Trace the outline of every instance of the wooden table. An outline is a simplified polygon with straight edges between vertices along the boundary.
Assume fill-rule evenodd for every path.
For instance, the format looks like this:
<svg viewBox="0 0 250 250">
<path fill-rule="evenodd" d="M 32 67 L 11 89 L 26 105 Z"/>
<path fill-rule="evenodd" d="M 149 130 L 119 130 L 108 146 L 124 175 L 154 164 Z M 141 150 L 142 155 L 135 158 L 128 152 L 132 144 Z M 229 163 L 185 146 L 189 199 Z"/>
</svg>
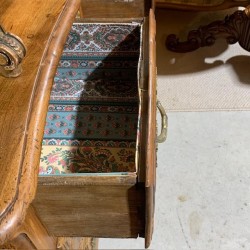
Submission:
<svg viewBox="0 0 250 250">
<path fill-rule="evenodd" d="M 73 21 L 79 8 L 80 0 L 61 0 L 39 1 L 7 0 L 0 0 L 0 24 L 4 27 L 6 31 L 14 34 L 22 39 L 27 51 L 26 56 L 22 63 L 22 72 L 20 76 L 16 78 L 6 78 L 0 75 L 0 134 L 1 138 L 0 143 L 0 245 L 10 240 L 15 239 L 17 245 L 24 244 L 28 244 L 22 232 L 32 238 L 36 232 L 32 230 L 40 230 L 41 234 L 48 239 L 45 240 L 41 238 L 40 241 L 32 242 L 43 248 L 48 248 L 54 244 L 54 239 L 49 237 L 43 227 L 37 220 L 33 210 L 28 208 L 35 195 L 37 185 L 38 167 L 44 125 L 49 96 L 54 74 L 65 42 Z M 26 224 L 32 224 L 33 228 L 27 229 Z M 6 53 L 6 50 L 0 48 L 0 52 Z"/>
<path fill-rule="evenodd" d="M 125 181 L 120 182 L 120 177 L 113 176 L 105 178 L 105 185 L 112 186 L 108 179 L 115 180 L 118 192 L 117 197 L 121 197 L 124 210 L 115 211 L 117 215 L 116 223 L 120 225 L 119 218 L 125 218 L 125 233 L 117 234 L 117 228 L 111 226 L 113 234 L 104 236 L 109 237 L 136 237 L 140 236 L 145 237 L 145 246 L 149 247 L 152 238 L 154 219 L 154 204 L 156 165 L 156 94 L 155 36 L 156 28 L 152 1 L 148 0 L 123 1 L 79 0 L 56 0 L 44 1 L 0 0 L 0 23 L 6 31 L 0 30 L 0 38 L 5 40 L 0 42 L 0 73 L 6 77 L 0 76 L 0 195 L 0 245 L 8 243 L 7 247 L 12 247 L 26 249 L 40 249 L 71 248 L 89 249 L 97 247 L 95 238 L 57 238 L 51 237 L 55 230 L 49 231 L 48 225 L 40 223 L 43 218 L 35 205 L 34 196 L 38 197 L 39 192 L 36 193 L 41 147 L 49 98 L 55 73 L 66 39 L 81 3 L 81 15 L 89 20 L 108 17 L 112 20 L 140 20 L 144 25 L 142 53 L 144 57 L 140 67 L 140 83 L 142 115 L 139 135 L 142 139 L 140 150 L 141 155 L 139 161 L 138 179 L 135 172 L 124 177 Z M 71 234 L 60 232 L 54 235 L 82 236 L 82 234 L 75 231 Z M 103 238 L 103 234 L 91 234 L 87 231 L 84 235 Z M 122 192 L 132 185 L 134 192 Z M 90 178 L 80 178 L 79 186 Z M 106 223 L 102 232 L 106 233 L 110 225 Z M 162 126 L 161 135 L 165 135 L 166 125 Z M 18 65 L 25 54 L 26 56 L 21 63 L 22 71 Z M 104 181 L 94 177 L 97 184 Z M 91 185 L 92 198 L 94 202 L 96 197 L 92 193 L 93 189 Z M 8 33 L 16 34 L 22 41 Z M 133 175 L 133 183 L 128 182 Z M 131 222 L 131 212 L 135 219 Z M 8 47 L 1 47 L 5 42 Z M 70 212 L 74 211 L 69 204 Z M 89 213 L 93 216 L 92 209 Z M 113 204 L 112 198 L 109 204 Z M 46 213 L 53 216 L 54 213 Z M 68 212 L 64 218 L 68 218 Z M 96 222 L 96 216 L 92 221 Z M 136 229 L 132 231 L 134 224 Z M 99 230 L 99 226 L 93 228 Z M 76 227 L 74 222 L 72 228 Z"/>
</svg>

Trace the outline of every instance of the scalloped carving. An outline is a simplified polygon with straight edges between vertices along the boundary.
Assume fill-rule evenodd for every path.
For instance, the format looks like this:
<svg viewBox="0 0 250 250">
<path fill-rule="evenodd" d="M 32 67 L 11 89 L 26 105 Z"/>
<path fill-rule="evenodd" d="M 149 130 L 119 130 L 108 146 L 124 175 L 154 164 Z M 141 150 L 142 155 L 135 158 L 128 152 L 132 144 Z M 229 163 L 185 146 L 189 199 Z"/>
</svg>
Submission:
<svg viewBox="0 0 250 250">
<path fill-rule="evenodd" d="M 8 33 L 4 30 L 2 26 L 0 24 L 0 74 L 6 77 L 16 77 L 20 75 L 22 71 L 21 67 L 21 63 L 26 54 L 26 49 L 21 39 L 18 37 L 10 33 Z"/>
<path fill-rule="evenodd" d="M 238 10 L 231 15 L 225 17 L 224 21 L 216 21 L 204 26 L 199 27 L 197 30 L 193 30 L 189 32 L 188 36 L 186 41 L 180 42 L 176 35 L 172 34 L 167 37 L 166 42 L 166 46 L 170 51 L 182 53 L 189 52 L 193 51 L 201 47 L 210 46 L 214 44 L 217 38 L 222 37 L 226 39 L 229 44 L 233 44 L 238 42 L 244 50 L 250 51 L 250 4 L 246 9 L 242 11 Z"/>
</svg>

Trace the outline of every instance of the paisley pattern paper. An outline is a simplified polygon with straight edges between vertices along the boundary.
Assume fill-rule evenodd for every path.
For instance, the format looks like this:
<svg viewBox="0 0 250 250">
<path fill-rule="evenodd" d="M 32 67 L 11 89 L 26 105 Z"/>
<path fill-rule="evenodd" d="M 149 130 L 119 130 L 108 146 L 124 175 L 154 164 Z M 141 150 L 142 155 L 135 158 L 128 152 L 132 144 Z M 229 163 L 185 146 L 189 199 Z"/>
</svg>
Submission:
<svg viewBox="0 0 250 250">
<path fill-rule="evenodd" d="M 46 121 L 40 165 L 40 174 L 99 173 L 122 172 L 136 172 L 135 159 L 139 104 L 137 72 L 140 49 L 140 24 L 83 24 L 77 23 L 72 26 L 54 79 Z"/>
</svg>

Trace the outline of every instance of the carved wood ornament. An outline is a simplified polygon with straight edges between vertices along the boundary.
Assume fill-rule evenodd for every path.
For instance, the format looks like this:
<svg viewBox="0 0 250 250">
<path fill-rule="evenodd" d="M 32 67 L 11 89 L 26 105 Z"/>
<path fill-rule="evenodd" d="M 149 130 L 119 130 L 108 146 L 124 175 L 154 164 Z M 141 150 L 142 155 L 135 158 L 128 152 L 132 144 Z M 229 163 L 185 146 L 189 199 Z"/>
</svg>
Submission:
<svg viewBox="0 0 250 250">
<path fill-rule="evenodd" d="M 18 37 L 10 33 L 8 33 L 4 30 L 2 26 L 0 24 L 0 74 L 6 77 L 16 77 L 20 75 L 22 71 L 20 63 L 21 63 L 26 54 L 26 49 L 21 39 Z"/>
<path fill-rule="evenodd" d="M 226 39 L 229 44 L 233 44 L 239 42 L 240 46 L 246 50 L 250 52 L 250 4 L 246 9 L 242 11 L 238 10 L 231 15 L 226 17 L 223 21 L 216 21 L 209 24 L 205 26 L 202 26 L 195 30 L 190 31 L 187 37 L 187 41 L 180 42 L 176 35 L 172 34 L 167 37 L 166 42 L 166 46 L 170 51 L 182 53 L 189 52 L 193 51 L 201 47 L 210 46 L 214 44 L 217 38 L 221 37 Z"/>
</svg>

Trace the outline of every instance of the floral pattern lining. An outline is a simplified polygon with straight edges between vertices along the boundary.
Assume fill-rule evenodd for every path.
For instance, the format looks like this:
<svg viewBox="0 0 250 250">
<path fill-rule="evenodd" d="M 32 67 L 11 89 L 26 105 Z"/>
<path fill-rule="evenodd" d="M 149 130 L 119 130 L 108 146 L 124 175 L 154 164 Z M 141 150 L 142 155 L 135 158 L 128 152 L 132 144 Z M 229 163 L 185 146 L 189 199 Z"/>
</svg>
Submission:
<svg viewBox="0 0 250 250">
<path fill-rule="evenodd" d="M 45 129 L 39 171 L 39 175 L 51 175 L 81 173 L 95 173 L 136 172 L 135 160 L 139 105 L 137 70 L 140 51 L 140 24 L 82 24 L 76 23 L 72 27 L 62 54 L 52 88 Z"/>
</svg>

